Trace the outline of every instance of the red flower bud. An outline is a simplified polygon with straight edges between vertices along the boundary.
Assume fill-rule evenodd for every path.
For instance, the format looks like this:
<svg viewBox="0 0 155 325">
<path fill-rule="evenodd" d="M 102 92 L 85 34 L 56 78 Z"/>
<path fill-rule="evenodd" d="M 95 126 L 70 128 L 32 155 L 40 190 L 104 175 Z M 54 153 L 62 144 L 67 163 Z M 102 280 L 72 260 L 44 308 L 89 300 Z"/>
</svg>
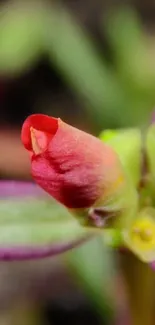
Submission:
<svg viewBox="0 0 155 325">
<path fill-rule="evenodd" d="M 117 155 L 112 148 L 108 146 L 95 137 L 77 129 L 67 124 L 60 119 L 55 118 L 40 114 L 29 116 L 23 124 L 21 136 L 23 144 L 27 150 L 31 152 L 31 159 L 32 175 L 34 179 L 42 188 L 56 199 L 67 207 L 72 209 L 87 208 L 95 206 L 100 202 L 109 201 L 109 197 L 123 185 L 124 179 L 121 166 Z"/>
</svg>

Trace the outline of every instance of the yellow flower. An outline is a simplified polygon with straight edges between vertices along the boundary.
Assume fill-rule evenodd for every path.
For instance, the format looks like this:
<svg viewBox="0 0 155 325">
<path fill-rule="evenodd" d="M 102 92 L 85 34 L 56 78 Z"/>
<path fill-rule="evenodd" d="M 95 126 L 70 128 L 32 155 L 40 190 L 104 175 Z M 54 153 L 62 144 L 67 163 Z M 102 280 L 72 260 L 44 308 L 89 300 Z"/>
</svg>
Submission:
<svg viewBox="0 0 155 325">
<path fill-rule="evenodd" d="M 146 262 L 150 262 L 155 260 L 155 214 L 154 209 L 150 208 L 148 208 L 142 211 L 142 212 L 132 224 L 128 230 L 124 230 L 123 235 L 125 243 L 125 245 L 143 261 Z"/>
</svg>

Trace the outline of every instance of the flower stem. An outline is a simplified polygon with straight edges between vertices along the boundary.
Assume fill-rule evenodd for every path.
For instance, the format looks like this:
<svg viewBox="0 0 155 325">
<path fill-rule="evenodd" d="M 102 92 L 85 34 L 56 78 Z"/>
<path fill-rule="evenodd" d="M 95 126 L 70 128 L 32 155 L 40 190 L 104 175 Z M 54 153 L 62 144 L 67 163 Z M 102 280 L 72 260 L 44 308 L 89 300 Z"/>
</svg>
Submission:
<svg viewBox="0 0 155 325">
<path fill-rule="evenodd" d="M 149 265 L 143 263 L 130 253 L 125 254 L 121 254 L 120 261 L 126 288 L 128 302 L 130 310 L 131 325 L 154 325 L 155 321 L 154 316 L 155 316 L 154 309 L 155 278 L 154 274 Z"/>
</svg>

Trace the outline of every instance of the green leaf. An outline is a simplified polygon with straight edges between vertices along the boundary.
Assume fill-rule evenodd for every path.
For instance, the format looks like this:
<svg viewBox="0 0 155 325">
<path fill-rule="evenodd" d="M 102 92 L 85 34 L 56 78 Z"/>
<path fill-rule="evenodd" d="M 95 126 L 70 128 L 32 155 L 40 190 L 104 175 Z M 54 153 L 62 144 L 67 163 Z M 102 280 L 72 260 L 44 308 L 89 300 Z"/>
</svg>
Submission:
<svg viewBox="0 0 155 325">
<path fill-rule="evenodd" d="M 113 147 L 116 152 L 117 152 L 126 172 L 129 176 L 133 183 L 134 187 L 137 187 L 139 183 L 141 175 L 141 161 L 142 139 L 141 132 L 140 130 L 135 128 L 136 129 L 130 129 L 110 130 L 106 130 L 102 132 L 99 136 L 100 139 L 108 144 Z"/>
<path fill-rule="evenodd" d="M 4 247 L 10 248 L 13 247 L 38 247 L 56 244 L 60 245 L 63 244 L 71 244 L 84 239 L 88 239 L 93 236 L 101 235 L 104 244 L 111 247 L 117 247 L 121 245 L 121 240 L 120 231 L 113 229 L 101 229 L 90 227 L 84 227 L 77 216 L 68 211 L 65 207 L 53 199 L 43 195 L 41 197 L 36 188 L 36 194 L 35 192 L 35 188 L 33 189 L 34 193 L 31 192 L 31 185 L 28 185 L 30 193 L 28 196 L 18 198 L 19 190 L 23 191 L 25 186 L 25 191 L 28 190 L 26 185 L 15 182 L 15 184 L 1 182 L 1 195 L 4 194 L 5 196 L 10 193 L 11 189 L 18 195 L 14 198 L 6 198 L 0 200 L 0 250 Z M 5 190 L 3 193 L 3 186 Z"/>
<path fill-rule="evenodd" d="M 110 70 L 103 57 L 102 60 L 89 36 L 78 24 L 71 15 L 61 8 L 53 8 L 45 15 L 44 30 L 44 45 L 49 55 L 50 61 L 56 65 L 65 81 L 76 91 L 78 95 L 85 99 L 85 103 L 89 106 L 89 111 L 93 116 L 97 122 L 101 123 L 101 116 L 110 121 L 113 119 L 113 114 L 117 107 L 124 107 L 126 101 L 124 95 L 116 77 L 112 70 Z M 119 120 L 119 114 L 114 118 Z"/>
<path fill-rule="evenodd" d="M 122 207 L 122 213 L 120 218 L 116 219 L 115 227 L 113 228 L 117 229 L 117 227 L 123 229 L 129 226 L 132 222 L 136 215 L 138 210 L 139 200 L 137 189 L 140 180 L 141 166 L 141 132 L 137 129 L 129 129 L 125 130 L 116 130 L 112 131 L 112 130 L 103 131 L 100 135 L 100 139 L 109 145 L 117 152 L 119 157 L 122 164 L 122 168 L 124 169 L 124 177 L 126 180 L 126 185 L 123 189 L 123 193 L 120 194 L 119 202 L 120 210 Z M 117 235 L 116 237 L 116 243 L 117 241 Z"/>
<path fill-rule="evenodd" d="M 124 81 L 127 81 L 131 88 L 135 87 L 136 91 L 140 89 L 142 97 L 144 93 L 149 93 L 154 92 L 155 72 L 148 47 L 147 39 L 142 27 L 142 24 L 135 10 L 130 7 L 121 7 L 109 12 L 106 21 L 106 29 L 109 40 L 113 48 L 116 58 L 116 62 L 118 69 L 122 76 Z"/>
<path fill-rule="evenodd" d="M 42 51 L 41 38 L 41 25 L 42 27 L 41 11 L 35 6 L 31 5 L 27 5 L 22 2 L 17 4 L 2 6 L 1 10 L 0 23 L 0 70 L 1 74 L 14 74 L 19 73 L 28 68 L 39 58 Z"/>
<path fill-rule="evenodd" d="M 141 169 L 141 132 L 137 129 L 128 129 L 124 130 L 107 130 L 102 132 L 99 137 L 100 139 L 112 147 L 117 153 L 119 157 L 122 164 L 122 168 L 124 172 L 125 185 L 122 192 L 120 194 L 117 199 L 119 208 L 122 212 L 120 216 L 116 220 L 114 225 L 114 229 L 123 229 L 127 227 L 131 224 L 137 213 L 138 209 L 139 202 L 139 198 L 137 190 L 137 186 L 139 185 Z M 117 241 L 117 235 L 116 237 L 116 243 Z"/>
<path fill-rule="evenodd" d="M 114 267 L 112 257 L 110 253 L 103 244 L 102 240 L 98 237 L 73 250 L 69 252 L 65 255 L 66 262 L 75 278 L 75 279 L 79 281 L 79 285 L 83 288 L 88 298 L 94 307 L 103 319 L 107 318 L 107 321 L 111 322 L 114 316 L 114 301 L 113 301 L 110 289 L 113 287 L 114 275 Z"/>
<path fill-rule="evenodd" d="M 81 238 L 81 236 L 86 236 L 87 230 L 83 227 L 81 227 L 77 220 L 62 206 L 58 204 L 52 200 L 45 200 L 44 198 L 34 199 L 28 199 L 4 200 L 0 200 L 0 247 L 13 245 L 14 246 L 32 246 L 56 243 L 67 242 Z"/>
</svg>

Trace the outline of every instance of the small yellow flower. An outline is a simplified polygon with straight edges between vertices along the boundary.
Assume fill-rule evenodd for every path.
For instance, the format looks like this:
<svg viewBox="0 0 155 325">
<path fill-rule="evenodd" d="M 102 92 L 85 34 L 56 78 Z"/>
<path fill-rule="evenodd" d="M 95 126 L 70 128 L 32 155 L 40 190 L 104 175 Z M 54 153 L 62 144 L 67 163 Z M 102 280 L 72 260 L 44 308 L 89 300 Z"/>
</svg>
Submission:
<svg viewBox="0 0 155 325">
<path fill-rule="evenodd" d="M 124 240 L 127 247 L 134 253 L 143 261 L 146 262 L 150 262 L 155 260 L 155 214 L 154 209 L 152 209 L 148 208 L 143 211 L 132 224 L 129 229 L 124 231 L 123 234 Z"/>
</svg>

